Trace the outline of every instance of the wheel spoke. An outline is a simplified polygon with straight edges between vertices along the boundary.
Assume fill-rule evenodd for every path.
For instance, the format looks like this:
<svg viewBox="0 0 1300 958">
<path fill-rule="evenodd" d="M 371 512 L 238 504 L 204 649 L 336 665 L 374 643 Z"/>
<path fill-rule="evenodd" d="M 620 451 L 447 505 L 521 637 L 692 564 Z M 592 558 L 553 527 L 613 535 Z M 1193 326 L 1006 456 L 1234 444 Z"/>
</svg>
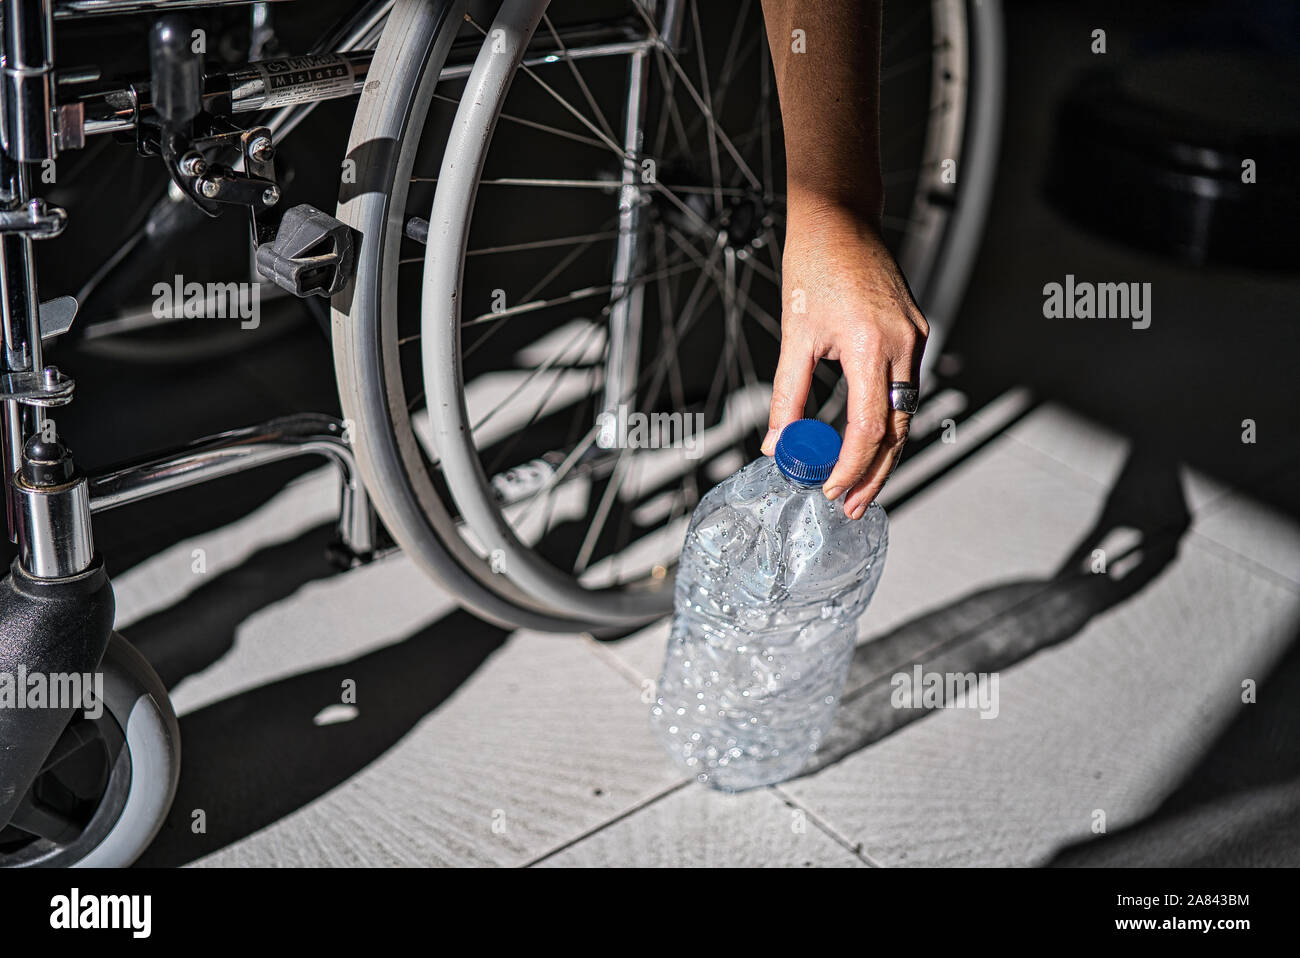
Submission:
<svg viewBox="0 0 1300 958">
<path fill-rule="evenodd" d="M 591 180 L 544 178 L 495 178 L 478 180 L 479 186 L 502 186 L 556 188 L 597 189 L 613 193 L 622 185 L 616 180 Z M 410 181 L 417 182 L 438 183 L 438 177 L 413 176 Z"/>
<path fill-rule="evenodd" d="M 775 339 L 779 342 L 781 338 L 780 323 L 748 297 L 742 305 L 742 311 L 748 315 Z M 716 267 L 712 259 L 706 263 L 678 231 L 670 229 L 668 233 L 669 237 L 692 256 L 705 272 L 709 273 L 717 284 L 726 281 L 717 274 Z M 838 379 L 820 364 L 814 368 L 814 374 L 832 386 Z M 747 268 L 752 268 L 754 262 L 751 256 L 745 262 Z"/>
<path fill-rule="evenodd" d="M 620 450 L 613 473 L 600 499 L 595 516 L 587 531 L 572 570 L 575 575 L 580 575 L 587 567 L 600 535 L 603 530 L 615 498 L 629 470 L 630 460 L 627 447 Z"/>
<path fill-rule="evenodd" d="M 540 376 L 548 372 L 557 365 L 565 355 L 582 355 L 582 351 L 590 341 L 593 332 L 599 329 L 594 323 L 584 328 L 580 328 L 558 349 L 548 359 L 541 363 L 527 376 L 522 379 L 508 395 L 501 400 L 490 410 L 470 426 L 470 433 L 477 432 L 504 408 L 513 404 L 522 391 Z M 557 381 L 562 377 L 556 376 Z M 579 348 L 574 350 L 576 344 Z"/>
<path fill-rule="evenodd" d="M 705 115 L 710 133 L 723 147 L 742 171 L 752 186 L 761 189 L 761 184 L 725 133 L 716 124 L 709 105 L 703 101 L 699 93 L 686 75 L 674 54 L 665 44 L 661 35 L 639 0 L 633 0 L 633 6 L 643 18 L 663 52 L 665 58 L 700 111 Z"/>
<path fill-rule="evenodd" d="M 522 437 L 527 434 L 542 416 L 564 381 L 564 375 L 556 375 L 527 421 L 515 431 L 508 443 L 498 452 L 493 462 L 485 471 L 490 475 L 495 474 Z M 601 328 L 592 323 L 576 352 L 581 356 L 590 342 L 593 333 Z M 511 399 L 518 395 L 519 389 L 512 394 Z M 564 354 L 559 353 L 557 359 Z"/>
<path fill-rule="evenodd" d="M 603 285 L 585 287 L 554 298 L 527 302 L 495 312 L 480 314 L 461 323 L 462 328 L 493 322 L 503 318 L 546 309 L 563 304 L 614 292 L 616 284 L 601 284 Z M 633 277 L 622 283 L 619 293 L 611 299 L 611 303 L 602 309 L 602 314 L 608 314 L 613 303 L 632 294 L 636 288 L 654 280 L 659 274 L 669 275 L 691 269 L 691 264 L 679 264 L 654 273 Z"/>
<path fill-rule="evenodd" d="M 596 139 L 578 133 L 524 118 L 503 111 L 499 115 L 500 119 L 551 134 L 562 138 L 592 146 L 602 150 L 606 149 L 606 144 Z M 435 93 L 433 99 L 459 106 L 460 101 L 455 98 Z"/>
<path fill-rule="evenodd" d="M 597 242 L 615 238 L 619 235 L 617 231 L 600 232 L 573 236 L 560 237 L 551 239 L 488 247 L 467 251 L 466 256 L 476 256 L 497 253 L 507 253 L 546 248 L 579 244 L 590 246 Z"/>
<path fill-rule="evenodd" d="M 760 262 L 753 255 L 746 258 L 747 265 L 755 272 L 771 283 L 780 291 L 781 287 L 781 280 L 779 274 Z"/>
<path fill-rule="evenodd" d="M 576 62 L 570 54 L 562 39 L 554 27 L 548 15 L 543 14 L 542 21 L 550 33 L 560 52 L 560 56 L 566 63 L 573 77 L 602 129 L 610 139 L 614 139 L 614 133 L 607 119 L 597 103 L 582 75 Z"/>
<path fill-rule="evenodd" d="M 559 275 L 595 244 L 591 243 L 582 243 L 563 257 L 531 288 L 524 294 L 523 301 L 528 301 L 539 295 L 554 278 Z M 463 359 L 468 359 L 500 330 L 505 327 L 503 322 L 493 325 L 469 346 L 465 348 Z M 615 222 L 616 218 L 607 221 L 602 225 L 602 229 Z"/>
<path fill-rule="evenodd" d="M 721 174 L 717 145 L 716 131 L 712 109 L 712 95 L 710 87 L 710 80 L 704 50 L 704 44 L 699 18 L 699 3 L 691 3 L 691 13 L 696 43 L 697 61 L 702 89 L 703 101 L 711 105 L 705 115 L 709 133 L 707 139 L 710 161 L 715 207 L 719 210 L 723 208 Z"/>
<path fill-rule="evenodd" d="M 619 157 L 625 163 L 630 160 L 611 135 L 607 135 L 562 95 L 525 63 L 520 63 L 519 69 L 532 79 L 567 112 L 576 119 Z M 486 38 L 489 33 L 469 15 L 465 18 Z"/>
<path fill-rule="evenodd" d="M 619 234 L 614 231 L 596 233 L 563 237 L 487 247 L 465 251 L 467 257 L 492 254 L 511 253 L 532 250 L 582 244 L 586 249 L 598 241 L 617 238 Z M 399 265 L 407 265 L 424 262 L 424 255 L 401 258 Z"/>
<path fill-rule="evenodd" d="M 663 90 L 663 108 L 661 112 L 659 127 L 655 141 L 655 156 L 662 156 L 666 142 L 668 125 L 672 126 L 683 155 L 688 156 L 692 153 L 689 136 L 676 104 L 675 89 L 675 76 L 667 69 L 661 49 L 655 48 L 656 59 L 660 68 L 656 72 Z"/>
<path fill-rule="evenodd" d="M 629 154 L 611 138 L 607 136 L 564 97 L 527 65 L 522 63 L 518 68 L 535 81 L 546 93 L 593 133 L 619 158 L 621 169 L 635 169 L 636 157 Z M 686 215 L 702 224 L 705 222 L 691 209 L 656 180 L 652 185 L 653 189 L 663 195 Z M 467 21 L 486 37 L 488 32 L 471 17 L 466 16 Z M 670 61 L 676 63 L 668 53 Z M 633 3 L 640 10 L 639 3 Z M 680 65 L 675 67 L 680 73 Z M 719 129 L 719 135 L 725 137 Z"/>
<path fill-rule="evenodd" d="M 719 114 L 732 80 L 733 71 L 737 65 L 736 56 L 743 30 L 747 23 L 752 0 L 744 0 L 737 16 L 735 25 L 729 39 L 720 74 L 719 86 L 713 97 L 712 106 L 715 115 Z M 747 52 L 740 62 L 747 58 L 749 50 L 760 40 L 766 42 L 759 31 L 753 36 L 747 46 Z"/>
</svg>

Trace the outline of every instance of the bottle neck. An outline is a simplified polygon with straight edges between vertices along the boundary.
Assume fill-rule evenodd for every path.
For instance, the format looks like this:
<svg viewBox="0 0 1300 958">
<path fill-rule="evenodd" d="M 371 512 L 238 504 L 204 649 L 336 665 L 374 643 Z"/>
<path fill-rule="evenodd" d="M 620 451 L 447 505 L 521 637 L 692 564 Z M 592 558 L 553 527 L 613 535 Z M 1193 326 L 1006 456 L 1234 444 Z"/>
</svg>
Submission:
<svg viewBox="0 0 1300 958">
<path fill-rule="evenodd" d="M 822 483 L 808 483 L 799 481 L 788 476 L 778 467 L 774 467 L 782 483 L 792 492 L 798 494 L 807 494 L 820 490 Z"/>
</svg>

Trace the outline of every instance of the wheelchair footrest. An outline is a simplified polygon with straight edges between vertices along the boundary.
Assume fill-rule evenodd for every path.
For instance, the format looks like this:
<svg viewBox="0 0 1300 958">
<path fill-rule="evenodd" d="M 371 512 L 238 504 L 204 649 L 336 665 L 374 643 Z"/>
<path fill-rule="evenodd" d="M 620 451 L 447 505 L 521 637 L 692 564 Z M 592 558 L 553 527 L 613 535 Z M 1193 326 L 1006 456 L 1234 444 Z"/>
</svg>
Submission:
<svg viewBox="0 0 1300 958">
<path fill-rule="evenodd" d="M 255 258 L 259 272 L 290 293 L 302 298 L 314 295 L 328 297 L 342 289 L 351 277 L 355 262 L 354 243 L 351 229 L 333 217 L 307 204 L 293 207 L 284 213 L 275 239 L 258 247 Z"/>
</svg>

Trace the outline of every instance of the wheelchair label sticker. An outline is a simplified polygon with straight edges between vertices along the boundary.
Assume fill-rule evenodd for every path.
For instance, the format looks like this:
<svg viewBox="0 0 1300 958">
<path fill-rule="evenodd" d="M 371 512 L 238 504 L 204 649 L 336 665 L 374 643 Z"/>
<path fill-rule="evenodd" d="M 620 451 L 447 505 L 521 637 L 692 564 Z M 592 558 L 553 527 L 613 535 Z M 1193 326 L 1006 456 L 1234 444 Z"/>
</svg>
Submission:
<svg viewBox="0 0 1300 958">
<path fill-rule="evenodd" d="M 354 88 L 354 78 L 352 66 L 346 58 L 335 54 L 294 57 L 254 63 L 264 82 L 265 95 L 261 108 L 273 108 L 350 95 Z"/>
</svg>

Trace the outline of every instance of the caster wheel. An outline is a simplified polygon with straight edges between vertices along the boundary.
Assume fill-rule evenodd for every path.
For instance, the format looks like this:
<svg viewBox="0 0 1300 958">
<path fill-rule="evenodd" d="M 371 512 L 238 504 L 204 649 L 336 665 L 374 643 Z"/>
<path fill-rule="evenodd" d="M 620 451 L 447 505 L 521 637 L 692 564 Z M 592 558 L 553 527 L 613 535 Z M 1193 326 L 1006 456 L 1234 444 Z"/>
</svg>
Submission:
<svg viewBox="0 0 1300 958">
<path fill-rule="evenodd" d="M 95 720 L 76 712 L 10 824 L 0 831 L 0 867 L 120 867 L 130 865 L 149 845 L 164 822 L 176 790 L 180 766 L 180 730 L 165 687 L 145 658 L 121 636 L 113 634 L 100 666 L 104 678 L 103 709 Z"/>
</svg>

